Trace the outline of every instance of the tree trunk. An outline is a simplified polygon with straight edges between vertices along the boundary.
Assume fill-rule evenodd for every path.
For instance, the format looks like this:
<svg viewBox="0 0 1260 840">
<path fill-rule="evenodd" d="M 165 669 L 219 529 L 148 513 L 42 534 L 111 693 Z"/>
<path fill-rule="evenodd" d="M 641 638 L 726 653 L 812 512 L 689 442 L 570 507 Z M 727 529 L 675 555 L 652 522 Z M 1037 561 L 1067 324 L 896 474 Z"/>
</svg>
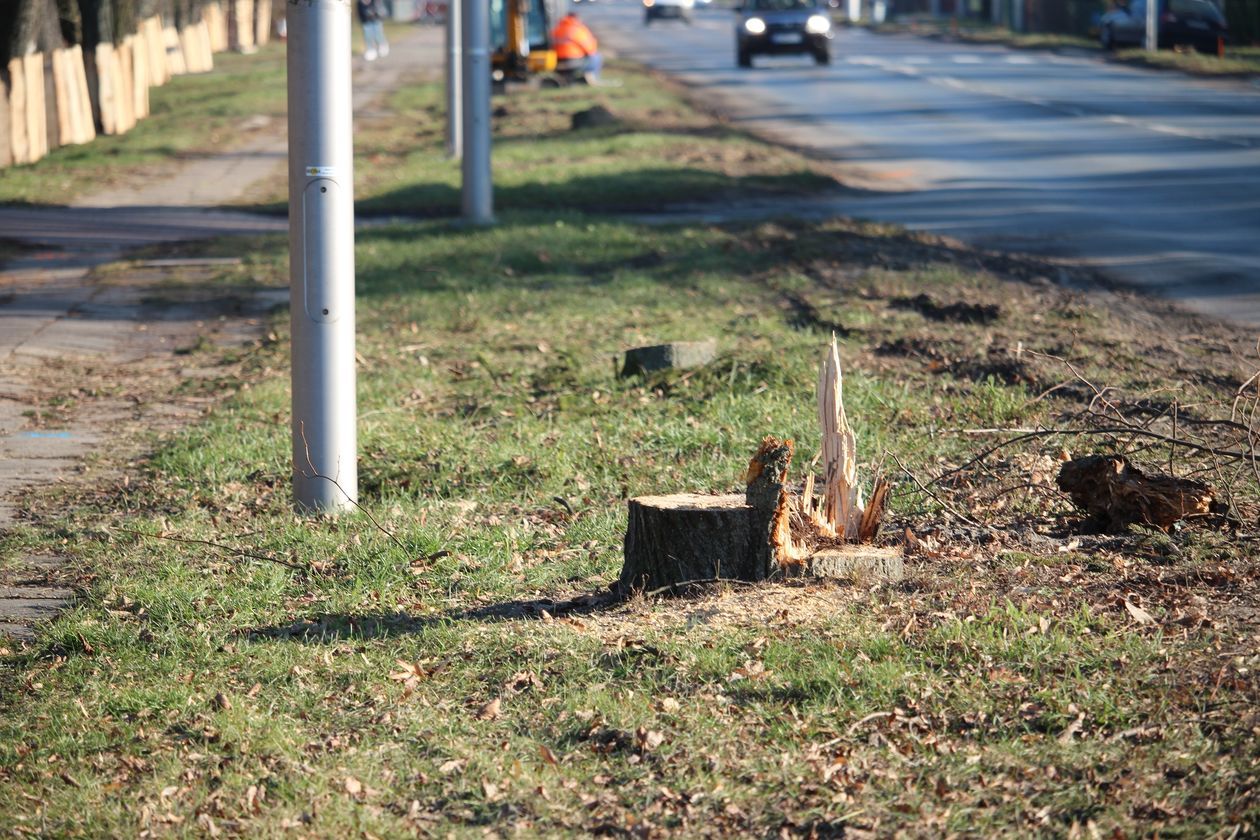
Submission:
<svg viewBox="0 0 1260 840">
<path fill-rule="evenodd" d="M 112 43 L 114 39 L 114 26 L 113 9 L 110 0 L 78 0 L 82 33 L 82 44 L 86 55 L 91 55 L 97 45 L 101 43 Z"/>
</svg>

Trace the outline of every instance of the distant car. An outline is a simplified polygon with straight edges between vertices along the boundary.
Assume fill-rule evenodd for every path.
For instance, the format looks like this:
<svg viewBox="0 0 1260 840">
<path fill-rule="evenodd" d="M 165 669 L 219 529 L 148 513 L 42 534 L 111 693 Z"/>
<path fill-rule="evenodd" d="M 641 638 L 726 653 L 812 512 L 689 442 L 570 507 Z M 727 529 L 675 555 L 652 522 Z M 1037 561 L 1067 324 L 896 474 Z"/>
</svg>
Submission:
<svg viewBox="0 0 1260 840">
<path fill-rule="evenodd" d="M 644 26 L 649 25 L 653 20 L 662 19 L 675 19 L 690 23 L 695 0 L 643 0 L 645 13 L 644 18 Z"/>
<path fill-rule="evenodd" d="M 746 0 L 738 9 L 739 19 L 736 28 L 736 50 L 738 67 L 750 68 L 754 55 L 811 54 L 818 65 L 830 64 L 833 29 L 828 7 L 813 0 Z"/>
<path fill-rule="evenodd" d="M 1216 52 L 1219 39 L 1228 39 L 1228 26 L 1223 12 L 1210 0 L 1158 0 L 1158 46 L 1163 49 L 1188 46 L 1203 52 Z M 1105 50 L 1144 45 L 1145 40 L 1147 8 L 1147 0 L 1117 0 L 1117 6 L 1099 20 L 1100 43 Z"/>
</svg>

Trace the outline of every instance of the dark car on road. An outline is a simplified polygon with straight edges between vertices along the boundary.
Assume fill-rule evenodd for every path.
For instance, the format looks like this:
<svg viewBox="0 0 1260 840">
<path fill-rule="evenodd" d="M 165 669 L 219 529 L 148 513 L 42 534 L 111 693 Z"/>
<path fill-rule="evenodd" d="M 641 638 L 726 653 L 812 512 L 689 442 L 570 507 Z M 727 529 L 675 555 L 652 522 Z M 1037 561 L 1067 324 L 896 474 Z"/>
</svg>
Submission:
<svg viewBox="0 0 1260 840">
<path fill-rule="evenodd" d="M 811 54 L 818 65 L 827 65 L 831 60 L 832 24 L 828 7 L 813 0 L 745 0 L 738 8 L 739 20 L 736 29 L 737 65 L 746 68 L 751 67 L 753 56 L 761 54 Z"/>
<path fill-rule="evenodd" d="M 1215 52 L 1221 39 L 1227 39 L 1228 28 L 1224 13 L 1210 0 L 1158 0 L 1158 46 L 1162 48 L 1191 47 L 1202 52 Z M 1102 17 L 1099 23 L 1100 41 L 1103 48 L 1107 50 L 1144 45 L 1148 0 L 1118 0 L 1117 6 Z"/>
</svg>

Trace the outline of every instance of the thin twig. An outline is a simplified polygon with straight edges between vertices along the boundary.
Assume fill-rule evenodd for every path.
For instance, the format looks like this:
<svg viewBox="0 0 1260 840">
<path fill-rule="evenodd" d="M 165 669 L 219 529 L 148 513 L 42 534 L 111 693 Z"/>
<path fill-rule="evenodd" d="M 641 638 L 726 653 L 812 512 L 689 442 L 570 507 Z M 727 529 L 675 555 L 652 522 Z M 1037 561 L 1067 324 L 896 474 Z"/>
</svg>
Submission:
<svg viewBox="0 0 1260 840">
<path fill-rule="evenodd" d="M 922 483 L 899 459 L 895 454 L 889 453 L 902 471 L 920 490 L 938 503 L 948 512 L 965 523 L 981 528 L 987 531 L 993 531 L 990 527 L 970 518 L 956 509 Z"/>
<path fill-rule="evenodd" d="M 1197 451 L 1201 453 L 1239 460 L 1254 460 L 1257 456 L 1254 450 L 1250 453 L 1216 448 L 1181 438 L 1172 437 L 1133 426 L 1110 426 L 1088 429 L 1044 429 L 1016 436 L 988 447 L 961 465 L 946 471 L 931 480 L 930 485 L 938 484 L 947 477 L 962 472 L 996 452 L 1012 445 L 1028 440 L 1046 437 L 1060 436 L 1115 435 L 1128 434 L 1148 438 L 1159 442 L 1172 444 Z"/>
<path fill-rule="evenodd" d="M 299 431 L 308 465 L 311 469 L 311 473 L 302 472 L 303 477 L 323 479 L 330 482 L 345 497 L 347 501 L 366 516 L 373 525 L 400 549 L 405 552 L 409 551 L 408 547 L 404 544 L 390 531 L 382 526 L 374 516 L 342 487 L 337 479 L 320 473 L 313 463 L 305 433 L 304 422 L 300 422 Z"/>
<path fill-rule="evenodd" d="M 237 547 L 202 539 L 183 537 L 165 534 L 156 534 L 118 526 L 114 526 L 114 530 L 144 537 L 183 543 L 203 545 L 246 558 L 274 563 L 301 572 L 309 572 L 309 568 L 283 560 L 273 556 L 253 552 Z"/>
</svg>

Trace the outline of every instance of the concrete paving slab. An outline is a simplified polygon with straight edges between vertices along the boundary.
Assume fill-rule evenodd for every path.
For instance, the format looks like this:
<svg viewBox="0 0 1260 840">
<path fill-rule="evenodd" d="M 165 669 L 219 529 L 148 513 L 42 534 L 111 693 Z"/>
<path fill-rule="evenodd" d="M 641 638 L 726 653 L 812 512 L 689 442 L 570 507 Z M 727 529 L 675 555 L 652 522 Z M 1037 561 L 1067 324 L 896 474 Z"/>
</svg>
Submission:
<svg viewBox="0 0 1260 840">
<path fill-rule="evenodd" d="M 0 621 L 0 638 L 5 638 L 16 641 L 33 641 L 36 635 L 34 629 L 30 624 L 23 622 L 6 622 Z"/>
</svg>

